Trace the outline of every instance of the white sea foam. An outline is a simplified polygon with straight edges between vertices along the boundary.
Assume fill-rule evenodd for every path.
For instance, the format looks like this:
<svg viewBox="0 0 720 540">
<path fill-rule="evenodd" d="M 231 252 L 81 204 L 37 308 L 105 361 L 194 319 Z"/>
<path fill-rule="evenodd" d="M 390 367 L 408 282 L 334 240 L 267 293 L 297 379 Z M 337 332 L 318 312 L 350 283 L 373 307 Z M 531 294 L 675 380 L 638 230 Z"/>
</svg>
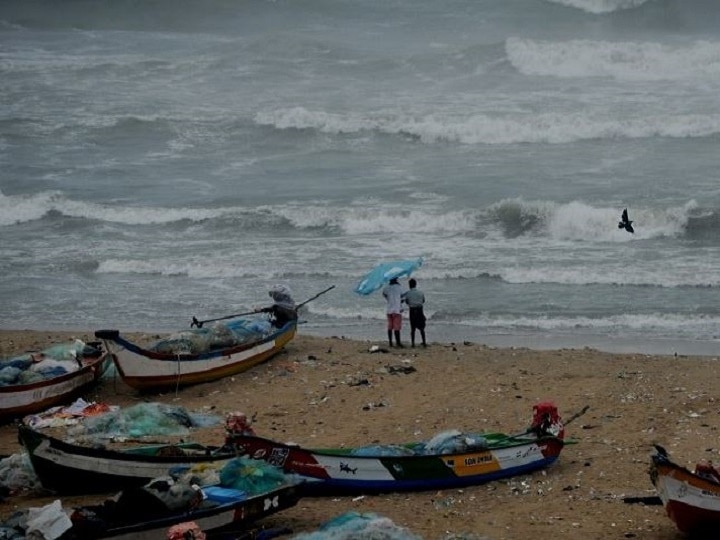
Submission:
<svg viewBox="0 0 720 540">
<path fill-rule="evenodd" d="M 636 8 L 651 0 L 547 0 L 550 2 L 565 5 L 565 6 L 577 8 L 590 13 L 597 14 L 608 13 L 621 10 Z"/>
<path fill-rule="evenodd" d="M 131 225 L 165 224 L 186 220 L 197 222 L 216 218 L 243 217 L 254 222 L 269 223 L 285 220 L 298 229 L 337 228 L 350 235 L 364 235 L 385 232 L 389 230 L 400 232 L 469 232 L 475 228 L 474 211 L 458 211 L 444 212 L 436 208 L 431 199 L 426 207 L 407 210 L 399 205 L 387 205 L 368 207 L 362 204 L 343 207 L 294 203 L 275 206 L 206 208 L 177 208 L 139 207 L 93 203 L 68 199 L 58 192 L 45 192 L 32 196 L 4 196 L 0 191 L 0 226 L 42 219 L 51 210 L 67 216 Z"/>
<path fill-rule="evenodd" d="M 673 45 L 648 42 L 615 42 L 590 40 L 548 41 L 514 38 L 507 38 L 506 43 L 506 53 L 513 66 L 523 74 L 552 76 L 565 78 L 588 77 L 611 77 L 622 80 L 661 81 L 665 80 L 680 81 L 703 79 L 720 80 L 720 42 L 698 41 L 688 44 Z"/>
<path fill-rule="evenodd" d="M 501 271 L 501 276 L 504 281 L 515 284 L 526 283 L 551 283 L 569 285 L 590 285 L 597 284 L 627 286 L 654 286 L 670 288 L 679 287 L 720 287 L 720 273 L 710 265 L 701 268 L 684 265 L 677 266 L 672 264 L 665 266 L 653 265 L 648 268 L 634 268 L 630 272 L 622 259 L 615 264 L 607 263 L 594 269 L 592 267 L 572 268 L 565 267 L 536 265 L 526 268 L 509 268 Z"/>
<path fill-rule="evenodd" d="M 388 134 L 400 134 L 416 136 L 425 143 L 450 142 L 473 144 L 549 143 L 557 144 L 596 139 L 621 139 L 659 137 L 687 138 L 707 136 L 720 133 L 720 114 L 680 114 L 664 113 L 614 116 L 606 112 L 553 113 L 549 112 L 523 113 L 508 115 L 470 114 L 462 115 L 436 113 L 417 118 L 389 113 L 385 116 L 367 117 L 358 114 L 332 115 L 334 122 L 327 122 L 327 113 L 302 109 L 302 114 L 298 114 L 298 108 L 277 110 L 256 115 L 255 120 L 260 125 L 271 125 L 279 129 L 315 129 L 336 134 L 353 133 L 370 130 Z"/>
<path fill-rule="evenodd" d="M 6 196 L 0 191 L 0 226 L 5 226 L 39 219 L 43 217 L 51 207 L 53 198 L 57 196 L 54 192 L 47 192 L 32 196 Z"/>
<path fill-rule="evenodd" d="M 309 274 L 302 271 L 308 267 L 303 264 L 302 258 L 298 257 L 298 267 L 294 268 L 288 265 L 284 266 L 262 257 L 243 257 L 237 253 L 231 253 L 226 256 L 195 258 L 160 257 L 153 259 L 135 259 L 109 258 L 101 261 L 98 266 L 97 273 L 108 274 L 112 273 L 172 276 L 187 276 L 192 278 L 207 279 L 241 278 L 246 279 L 283 280 L 290 274 L 295 278 Z M 337 272 L 329 269 L 321 274 L 326 278 L 346 277 L 346 272 Z M 310 274 L 317 275 L 317 271 L 313 269 Z"/>
<path fill-rule="evenodd" d="M 385 304 L 381 297 L 375 297 L 359 298 L 352 306 L 343 306 L 321 303 L 309 303 L 304 307 L 305 313 L 310 315 L 326 317 L 331 319 L 351 321 L 356 320 L 384 320 L 385 316 Z"/>
<path fill-rule="evenodd" d="M 51 211 L 56 211 L 66 216 L 83 218 L 109 222 L 135 225 L 168 223 L 183 220 L 200 221 L 226 215 L 238 211 L 232 208 L 206 209 L 182 208 L 135 207 L 99 204 L 68 199 L 58 192 L 44 192 L 31 196 L 5 196 L 0 191 L 0 225 L 10 225 L 40 219 Z"/>
<path fill-rule="evenodd" d="M 513 328 L 519 330 L 532 330 L 561 331 L 566 330 L 575 331 L 584 329 L 601 331 L 616 330 L 646 332 L 651 335 L 676 335 L 686 328 L 690 328 L 695 332 L 703 333 L 703 338 L 714 337 L 720 320 L 719 316 L 703 315 L 690 315 L 667 313 L 652 313 L 648 314 L 629 314 L 613 315 L 595 318 L 587 317 L 555 317 L 551 316 L 529 317 L 483 317 L 476 319 L 460 321 L 463 325 L 483 327 L 490 329 L 502 329 Z"/>
</svg>

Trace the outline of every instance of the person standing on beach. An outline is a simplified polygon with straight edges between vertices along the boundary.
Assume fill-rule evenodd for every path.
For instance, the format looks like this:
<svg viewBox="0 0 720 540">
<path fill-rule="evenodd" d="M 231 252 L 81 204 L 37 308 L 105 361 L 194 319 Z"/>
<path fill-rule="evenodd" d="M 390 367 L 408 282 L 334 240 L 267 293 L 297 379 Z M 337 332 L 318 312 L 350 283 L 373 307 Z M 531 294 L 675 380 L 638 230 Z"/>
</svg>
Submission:
<svg viewBox="0 0 720 540">
<path fill-rule="evenodd" d="M 389 344 L 392 348 L 392 338 L 394 334 L 397 347 L 402 348 L 400 334 L 402 323 L 402 288 L 397 279 L 393 277 L 381 292 L 386 300 L 387 332 Z"/>
<path fill-rule="evenodd" d="M 417 281 L 412 277 L 408 282 L 409 286 L 409 290 L 402 294 L 402 300 L 409 306 L 409 316 L 411 332 L 411 346 L 415 347 L 415 331 L 419 330 L 421 337 L 423 347 L 427 347 L 425 330 L 426 320 L 423 307 L 425 302 L 425 296 L 423 292 L 417 288 Z"/>
</svg>

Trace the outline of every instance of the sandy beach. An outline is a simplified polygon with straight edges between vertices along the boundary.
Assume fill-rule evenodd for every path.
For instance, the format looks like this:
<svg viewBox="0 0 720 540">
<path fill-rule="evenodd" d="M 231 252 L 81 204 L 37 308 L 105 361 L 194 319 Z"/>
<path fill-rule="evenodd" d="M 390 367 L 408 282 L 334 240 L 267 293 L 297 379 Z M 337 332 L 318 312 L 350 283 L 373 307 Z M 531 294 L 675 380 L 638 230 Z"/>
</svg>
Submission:
<svg viewBox="0 0 720 540">
<path fill-rule="evenodd" d="M 370 353 L 371 345 L 386 347 L 386 342 L 300 335 L 279 356 L 249 371 L 227 379 L 159 395 L 140 395 L 116 378 L 106 379 L 85 398 L 125 407 L 143 400 L 179 404 L 189 410 L 222 413 L 239 410 L 256 415 L 255 430 L 260 435 L 310 446 L 359 445 L 426 440 L 448 428 L 469 431 L 516 431 L 529 425 L 533 404 L 542 400 L 554 400 L 565 419 L 587 406 L 589 411 L 569 424 L 565 434 L 578 443 L 565 446 L 558 462 L 545 471 L 465 489 L 353 497 L 304 498 L 297 506 L 266 521 L 270 524 L 289 526 L 296 533 L 312 531 L 324 522 L 346 511 L 375 512 L 427 540 L 459 536 L 497 540 L 536 537 L 599 539 L 627 538 L 665 540 L 683 539 L 660 505 L 628 504 L 622 498 L 655 496 L 647 471 L 653 442 L 663 445 L 677 462 L 691 466 L 702 458 L 719 460 L 717 383 L 718 363 L 716 357 L 603 352 L 587 348 L 548 350 L 492 346 L 470 342 L 444 343 L 430 342 L 429 348 L 407 348 Z M 75 338 L 92 342 L 92 333 L 0 330 L 0 356 L 7 356 Z M 0 505 L 2 518 L 19 508 L 45 505 L 56 497 L 11 497 Z M 20 453 L 14 425 L 0 426 L 0 454 Z M 192 435 L 198 439 L 216 443 L 222 436 L 222 425 Z M 76 497 L 63 499 L 64 507 L 98 500 L 103 497 Z M 390 374 L 389 366 L 410 366 L 416 371 Z"/>
</svg>

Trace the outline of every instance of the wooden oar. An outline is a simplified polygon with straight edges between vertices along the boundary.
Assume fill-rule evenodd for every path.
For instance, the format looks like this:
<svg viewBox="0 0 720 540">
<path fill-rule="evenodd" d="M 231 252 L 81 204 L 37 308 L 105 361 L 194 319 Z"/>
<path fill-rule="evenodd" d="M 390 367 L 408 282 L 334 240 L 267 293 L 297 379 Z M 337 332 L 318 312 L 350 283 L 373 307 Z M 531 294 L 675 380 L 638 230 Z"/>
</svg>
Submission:
<svg viewBox="0 0 720 540">
<path fill-rule="evenodd" d="M 589 408 L 589 405 L 586 405 L 578 412 L 572 415 L 567 421 L 563 421 L 563 427 L 567 426 L 567 425 L 586 413 Z M 532 428 L 527 428 L 525 431 L 518 433 L 510 435 L 502 439 L 498 439 L 501 441 L 521 437 L 528 434 L 532 432 Z"/>
<path fill-rule="evenodd" d="M 335 285 L 333 285 L 318 293 L 312 297 L 305 301 L 297 305 L 296 309 L 298 309 L 313 300 L 314 300 L 320 296 L 335 288 Z"/>
<path fill-rule="evenodd" d="M 203 325 L 208 322 L 213 322 L 237 317 L 247 315 L 258 313 L 259 311 L 255 310 L 249 312 L 239 313 L 217 318 L 202 320 L 203 321 L 198 320 L 194 315 L 192 318 L 191 327 L 195 326 L 198 328 L 202 328 Z"/>
<path fill-rule="evenodd" d="M 221 317 L 203 320 L 198 320 L 194 315 L 192 318 L 191 327 L 202 328 L 205 323 L 212 322 L 229 319 L 246 315 L 255 314 L 260 312 L 258 309 L 253 311 L 247 312 L 234 314 Z M 318 293 L 312 297 L 296 306 L 296 310 L 313 300 L 333 289 L 336 285 L 333 285 Z"/>
</svg>

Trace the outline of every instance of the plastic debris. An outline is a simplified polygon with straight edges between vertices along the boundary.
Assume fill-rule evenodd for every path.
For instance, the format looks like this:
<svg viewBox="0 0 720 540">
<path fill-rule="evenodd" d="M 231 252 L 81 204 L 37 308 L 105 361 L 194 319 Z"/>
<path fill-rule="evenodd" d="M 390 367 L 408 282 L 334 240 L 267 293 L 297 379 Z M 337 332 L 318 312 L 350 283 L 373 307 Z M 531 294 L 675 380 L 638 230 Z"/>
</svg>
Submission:
<svg viewBox="0 0 720 540">
<path fill-rule="evenodd" d="M 46 540 L 54 540 L 58 538 L 66 531 L 72 527 L 72 522 L 62 508 L 60 500 L 55 500 L 53 503 L 39 508 L 32 507 L 28 509 L 26 534 L 28 538 L 38 538 Z"/>
<path fill-rule="evenodd" d="M 4 459 L 0 460 L 0 486 L 6 487 L 10 494 L 42 492 L 42 488 L 38 478 L 30 462 L 29 457 L 26 453 L 16 453 Z"/>
<path fill-rule="evenodd" d="M 168 531 L 167 536 L 167 540 L 205 540 L 206 536 L 195 522 L 189 522 L 181 523 L 171 527 Z"/>
</svg>

